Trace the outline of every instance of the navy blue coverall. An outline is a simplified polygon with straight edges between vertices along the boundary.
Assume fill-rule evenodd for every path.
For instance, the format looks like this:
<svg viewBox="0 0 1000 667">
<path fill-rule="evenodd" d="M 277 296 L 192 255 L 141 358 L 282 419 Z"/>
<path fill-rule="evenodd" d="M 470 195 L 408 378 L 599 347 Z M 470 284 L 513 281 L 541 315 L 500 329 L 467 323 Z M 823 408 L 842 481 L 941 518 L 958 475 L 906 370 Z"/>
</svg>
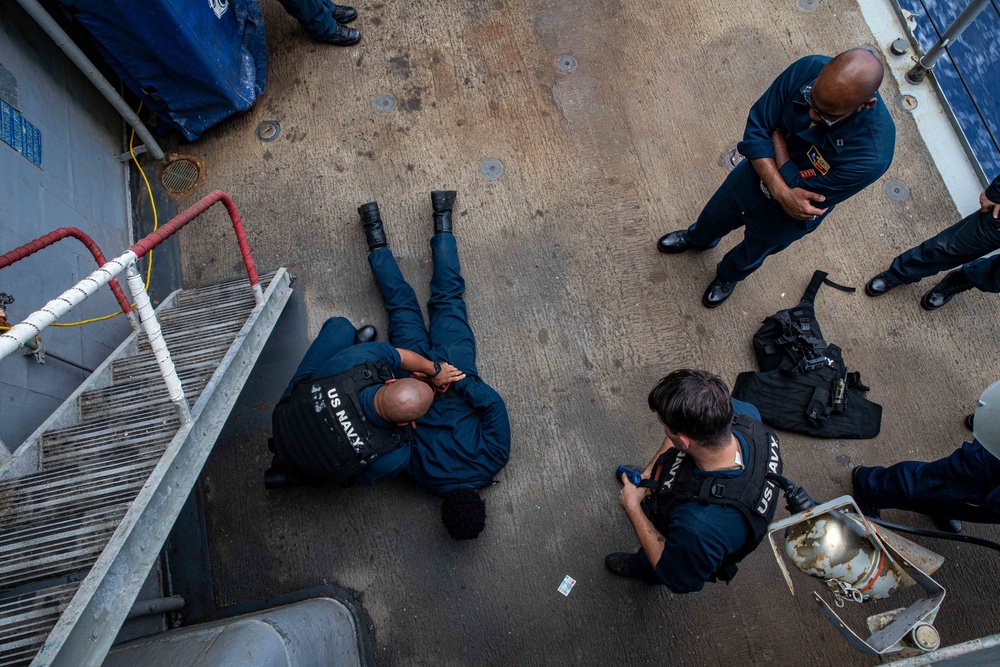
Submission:
<svg viewBox="0 0 1000 667">
<path fill-rule="evenodd" d="M 511 434 L 506 406 L 500 395 L 479 377 L 476 365 L 476 345 L 463 297 L 466 286 L 461 275 L 456 239 L 451 233 L 439 233 L 432 236 L 433 275 L 430 284 L 431 295 L 428 303 L 429 329 L 425 327 L 422 313 L 414 291 L 405 280 L 391 251 L 386 246 L 369 252 L 369 261 L 389 316 L 389 340 L 395 346 L 418 353 L 433 361 L 446 361 L 466 374 L 466 378 L 453 384 L 445 393 L 437 395 L 429 411 L 418 420 L 410 453 L 408 471 L 417 484 L 434 494 L 442 494 L 459 487 L 481 488 L 490 484 L 509 459 Z"/>
<path fill-rule="evenodd" d="M 647 583 L 664 585 L 673 592 L 681 594 L 700 591 L 719 568 L 724 560 L 754 538 L 752 529 L 740 510 L 732 507 L 689 502 L 677 505 L 671 513 L 662 556 L 654 568 L 642 548 L 630 557 L 630 570 L 642 572 L 641 579 Z M 733 399 L 734 412 L 761 421 L 760 413 L 752 404 Z M 693 474 L 697 477 L 713 476 L 720 478 L 741 476 L 746 469 L 707 473 L 696 470 Z M 749 449 L 742 436 L 734 432 L 741 446 L 742 461 L 748 461 Z"/>
<path fill-rule="evenodd" d="M 371 343 L 355 344 L 356 328 L 344 317 L 335 317 L 327 320 L 300 363 L 282 398 L 289 396 L 297 384 L 318 378 L 331 376 L 368 362 L 386 361 L 394 371 L 400 368 L 400 357 L 397 349 L 388 344 L 375 342 Z M 410 455 L 410 445 L 404 445 L 378 458 L 365 470 L 356 477 L 354 481 L 365 484 L 373 484 L 396 475 L 406 468 Z M 374 394 L 382 385 L 375 385 L 361 390 L 358 396 L 362 410 L 369 421 L 377 427 L 392 427 L 380 418 L 374 408 Z M 302 446 L 311 446 L 310 443 L 301 443 Z"/>
<path fill-rule="evenodd" d="M 992 212 L 976 211 L 917 246 L 901 254 L 894 259 L 889 270 L 890 278 L 902 284 L 913 283 L 942 271 L 947 271 L 959 266 L 973 286 L 984 292 L 1000 293 L 1000 255 L 988 257 L 982 256 L 1000 248 L 1000 220 L 993 219 Z M 1000 203 L 1000 175 L 986 188 L 986 197 L 995 203 Z"/>
<path fill-rule="evenodd" d="M 826 56 L 813 55 L 801 58 L 780 74 L 750 110 L 743 139 L 738 145 L 739 152 L 747 158 L 738 164 L 711 198 L 687 233 L 688 241 L 695 247 L 714 248 L 722 237 L 745 225 L 744 240 L 727 253 L 717 266 L 717 278 L 726 281 L 740 281 L 760 267 L 768 256 L 778 252 L 815 229 L 837 204 L 856 194 L 880 177 L 890 165 L 894 154 L 895 126 L 880 96 L 873 107 L 855 113 L 832 127 L 812 122 L 803 90 L 814 83 L 821 69 L 831 58 Z M 790 158 L 779 170 L 789 188 L 800 188 L 824 195 L 827 200 L 815 206 L 830 209 L 815 219 L 802 221 L 789 216 L 780 205 L 761 189 L 761 181 L 749 159 L 776 158 L 771 134 L 777 128 L 785 134 Z"/>
<path fill-rule="evenodd" d="M 946 457 L 932 462 L 904 461 L 889 467 L 862 468 L 855 479 L 855 492 L 860 502 L 876 509 L 899 509 L 964 521 L 987 523 L 1000 523 L 1000 461 L 984 448 L 976 439 Z"/>
</svg>

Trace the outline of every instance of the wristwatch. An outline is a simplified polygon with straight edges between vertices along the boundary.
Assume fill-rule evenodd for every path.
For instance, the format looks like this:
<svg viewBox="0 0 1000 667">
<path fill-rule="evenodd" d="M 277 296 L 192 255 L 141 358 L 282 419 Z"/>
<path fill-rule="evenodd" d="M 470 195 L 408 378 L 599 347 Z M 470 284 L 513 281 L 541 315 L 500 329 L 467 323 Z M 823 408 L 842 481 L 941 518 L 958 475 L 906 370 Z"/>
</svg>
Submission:
<svg viewBox="0 0 1000 667">
<path fill-rule="evenodd" d="M 439 375 L 442 370 L 440 362 L 435 361 L 434 363 L 433 361 L 434 367 L 434 374 L 429 377 L 431 378 L 437 377 L 437 375 Z"/>
</svg>

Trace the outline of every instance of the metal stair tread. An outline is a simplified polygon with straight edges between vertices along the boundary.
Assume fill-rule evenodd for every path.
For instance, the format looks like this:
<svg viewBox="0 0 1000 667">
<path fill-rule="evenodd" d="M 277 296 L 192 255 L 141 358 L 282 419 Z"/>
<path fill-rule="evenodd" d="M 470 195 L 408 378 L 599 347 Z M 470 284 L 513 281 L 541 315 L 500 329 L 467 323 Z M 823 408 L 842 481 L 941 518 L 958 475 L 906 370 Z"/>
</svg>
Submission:
<svg viewBox="0 0 1000 667">
<path fill-rule="evenodd" d="M 119 480 L 118 486 L 101 489 L 96 492 L 82 494 L 71 501 L 50 502 L 44 505 L 31 506 L 32 516 L 23 516 L 19 513 L 14 515 L 6 515 L 1 519 L 5 522 L 0 528 L 4 531 L 42 526 L 58 521 L 68 519 L 124 503 L 129 504 L 133 501 L 147 478 L 136 477 L 128 480 Z"/>
<path fill-rule="evenodd" d="M 116 524 L 82 536 L 75 537 L 72 546 L 65 545 L 59 550 L 53 549 L 51 543 L 40 543 L 35 551 L 26 553 L 18 560 L 8 559 L 9 565 L 0 568 L 0 591 L 12 590 L 32 584 L 74 575 L 88 571 L 99 557 L 111 535 L 118 528 Z"/>
<path fill-rule="evenodd" d="M 43 443 L 41 451 L 41 460 L 44 470 L 50 470 L 57 468 L 60 461 L 67 460 L 85 460 L 94 457 L 103 458 L 107 453 L 120 451 L 124 447 L 128 447 L 135 451 L 155 447 L 164 448 L 174 436 L 177 430 L 176 426 L 163 429 L 145 432 L 139 437 L 135 437 L 125 445 L 120 442 L 101 439 L 88 441 L 82 444 L 72 441 L 52 443 Z"/>
<path fill-rule="evenodd" d="M 217 349 L 224 346 L 228 348 L 236 338 L 238 334 L 238 328 L 224 334 L 197 339 L 186 340 L 179 343 L 172 343 L 166 341 L 172 357 L 181 357 L 205 349 Z M 152 357 L 152 350 L 140 350 L 140 354 L 129 358 L 131 359 Z"/>
<path fill-rule="evenodd" d="M 117 395 L 124 393 L 132 393 L 142 390 L 152 388 L 165 388 L 161 378 L 146 378 L 139 380 L 133 380 L 87 391 L 81 394 L 80 398 L 82 402 L 88 402 L 92 400 L 99 400 L 99 397 Z M 183 369 L 178 371 L 178 375 L 182 381 L 188 378 L 192 379 L 198 376 L 197 369 Z"/>
<path fill-rule="evenodd" d="M 112 465 L 104 466 L 99 464 L 80 468 L 75 466 L 53 471 L 45 471 L 11 480 L 0 482 L 0 508 L 9 499 L 27 500 L 32 499 L 43 500 L 54 491 L 74 489 L 81 486 L 80 492 L 84 494 L 93 490 L 96 485 L 114 484 L 115 480 L 131 477 L 136 470 L 152 467 L 145 464 L 147 456 L 135 459 L 129 456 L 126 460 L 114 459 Z M 5 516 L 0 518 L 0 526 L 3 522 Z"/>
<path fill-rule="evenodd" d="M 104 436 L 127 436 L 133 430 L 156 428 L 173 422 L 175 430 L 180 424 L 174 406 L 168 406 L 157 406 L 145 419 L 129 424 L 123 424 L 120 420 L 108 418 L 95 419 L 70 426 L 45 432 L 42 436 L 42 441 L 51 443 L 64 441 L 70 438 Z"/>
<path fill-rule="evenodd" d="M 249 280 L 244 276 L 230 280 L 193 288 L 184 288 L 182 292 L 178 295 L 178 299 L 192 300 L 209 295 L 236 293 L 242 290 L 252 291 Z M 271 272 L 263 273 L 258 275 L 261 287 L 265 290 L 277 273 L 275 270 Z"/>
<path fill-rule="evenodd" d="M 14 550 L 19 546 L 29 546 L 39 540 L 43 540 L 52 535 L 59 535 L 76 530 L 83 530 L 90 526 L 106 523 L 118 524 L 127 511 L 128 505 L 114 505 L 107 507 L 100 508 L 82 516 L 59 520 L 28 528 L 4 531 L 0 538 L 0 554 L 5 554 Z"/>
<path fill-rule="evenodd" d="M 196 327 L 215 322 L 235 322 L 245 318 L 251 313 L 256 303 L 252 300 L 232 302 L 222 307 L 212 306 L 186 308 L 172 307 L 166 309 L 157 314 L 157 318 L 164 330 L 175 331 L 189 327 Z"/>
<path fill-rule="evenodd" d="M 0 665 L 9 666 L 28 664 L 48 635 L 54 625 L 80 587 L 81 582 L 71 582 L 44 588 L 30 593 L 12 596 L 8 599 L 0 598 Z"/>
<path fill-rule="evenodd" d="M 140 380 L 86 392 L 80 396 L 80 404 L 81 414 L 85 420 L 94 417 L 93 413 L 106 405 L 124 401 L 132 401 L 149 392 L 156 393 L 162 393 L 163 398 L 169 400 L 169 394 L 162 382 L 158 384 L 147 380 Z M 184 373 L 178 373 L 186 394 L 190 395 L 200 392 L 208 381 L 203 372 L 196 369 L 185 369 Z"/>
<path fill-rule="evenodd" d="M 254 299 L 232 301 L 221 307 L 215 304 L 210 303 L 206 305 L 193 306 L 189 308 L 171 307 L 157 313 L 157 317 L 162 327 L 166 328 L 178 326 L 182 324 L 194 324 L 209 321 L 236 318 L 242 316 L 248 316 L 255 306 Z"/>
<path fill-rule="evenodd" d="M 244 323 L 243 318 L 230 320 L 213 321 L 194 327 L 189 327 L 174 329 L 168 329 L 163 332 L 164 339 L 171 351 L 177 346 L 182 346 L 206 340 L 211 340 L 224 337 L 235 338 Z M 143 353 L 151 353 L 151 347 L 146 336 L 139 336 L 138 341 L 139 350 Z"/>
<path fill-rule="evenodd" d="M 63 486 L 59 482 L 69 479 L 85 481 L 110 475 L 115 471 L 130 468 L 139 462 L 147 460 L 154 455 L 159 456 L 162 452 L 163 447 L 149 447 L 130 451 L 117 451 L 105 459 L 76 465 L 69 465 L 24 476 L 15 480 L 0 482 L 0 500 L 7 493 L 25 494 L 32 490 L 39 493 L 47 489 Z"/>
<path fill-rule="evenodd" d="M 81 407 L 82 425 L 91 420 L 98 420 L 112 417 L 121 420 L 126 420 L 133 415 L 142 414 L 151 409 L 164 406 L 175 409 L 167 393 L 161 396 L 152 396 L 142 401 L 124 401 L 106 402 L 102 404 L 89 405 L 85 414 Z M 190 408 L 198 397 L 192 393 L 184 392 Z"/>
<path fill-rule="evenodd" d="M 204 365 L 210 363 L 216 363 L 223 358 L 232 344 L 211 345 L 213 346 L 171 355 L 174 365 L 179 369 Z M 160 372 L 155 357 L 149 355 L 129 357 L 112 362 L 112 371 L 115 382 L 124 377 L 133 377 L 149 371 Z"/>
</svg>

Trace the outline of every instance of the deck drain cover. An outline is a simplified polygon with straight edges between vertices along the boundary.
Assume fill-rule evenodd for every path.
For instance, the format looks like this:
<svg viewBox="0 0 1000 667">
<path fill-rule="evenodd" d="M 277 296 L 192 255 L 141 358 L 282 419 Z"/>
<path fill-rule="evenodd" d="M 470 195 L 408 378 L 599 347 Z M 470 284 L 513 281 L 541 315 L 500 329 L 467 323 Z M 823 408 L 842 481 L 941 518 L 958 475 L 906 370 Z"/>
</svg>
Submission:
<svg viewBox="0 0 1000 667">
<path fill-rule="evenodd" d="M 281 127 L 278 121 L 274 120 L 265 120 L 258 124 L 256 131 L 256 135 L 258 139 L 264 142 L 269 142 L 274 140 L 280 135 Z"/>
<path fill-rule="evenodd" d="M 890 179 L 885 183 L 884 190 L 887 196 L 893 201 L 902 202 L 908 200 L 910 196 L 910 190 L 903 182 L 896 179 Z"/>
<path fill-rule="evenodd" d="M 819 4 L 819 0 L 798 0 L 799 7 L 802 11 L 809 12 L 814 12 L 818 10 Z"/>
<path fill-rule="evenodd" d="M 904 110 L 912 112 L 918 107 L 918 102 L 917 98 L 909 94 L 901 94 L 897 100 L 898 105 Z"/>
<path fill-rule="evenodd" d="M 203 179 L 203 163 L 198 159 L 192 156 L 176 156 L 160 171 L 160 181 L 165 190 L 176 195 L 186 194 L 196 188 Z"/>
<path fill-rule="evenodd" d="M 570 55 L 564 55 L 557 59 L 555 64 L 558 70 L 565 73 L 569 73 L 574 71 L 577 69 L 578 63 L 577 59 Z"/>
<path fill-rule="evenodd" d="M 501 161 L 496 159 L 487 159 L 482 162 L 480 168 L 481 173 L 487 180 L 494 180 L 498 178 L 502 175 L 504 167 Z"/>
<path fill-rule="evenodd" d="M 377 110 L 384 113 L 391 111 L 396 107 L 396 98 L 391 94 L 386 94 L 381 94 L 375 98 L 374 105 Z"/>
<path fill-rule="evenodd" d="M 730 171 L 734 169 L 737 165 L 745 159 L 743 155 L 738 152 L 736 144 L 733 144 L 725 151 L 720 160 L 720 163 Z"/>
</svg>

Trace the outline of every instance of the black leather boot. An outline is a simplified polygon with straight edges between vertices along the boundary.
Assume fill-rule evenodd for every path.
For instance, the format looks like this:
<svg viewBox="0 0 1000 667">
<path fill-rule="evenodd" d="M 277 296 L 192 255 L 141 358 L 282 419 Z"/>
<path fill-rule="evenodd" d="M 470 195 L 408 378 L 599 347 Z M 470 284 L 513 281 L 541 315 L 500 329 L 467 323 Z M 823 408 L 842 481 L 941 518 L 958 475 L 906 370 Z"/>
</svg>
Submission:
<svg viewBox="0 0 1000 667">
<path fill-rule="evenodd" d="M 276 455 L 273 455 L 271 466 L 264 472 L 264 483 L 265 489 L 271 489 L 286 488 L 303 485 L 303 480 L 299 474 L 289 467 Z"/>
<path fill-rule="evenodd" d="M 451 190 L 445 190 L 443 191 L 431 191 L 431 198 L 434 214 L 434 233 L 452 233 L 452 208 L 457 195 L 457 191 Z"/>
<path fill-rule="evenodd" d="M 869 280 L 865 287 L 865 292 L 868 296 L 873 297 L 880 296 L 900 285 L 896 280 L 894 280 L 887 270 L 878 274 Z"/>
<path fill-rule="evenodd" d="M 954 534 L 961 534 L 963 529 L 963 525 L 961 521 L 940 516 L 930 515 L 930 517 L 935 526 L 942 532 Z"/>
<path fill-rule="evenodd" d="M 737 285 L 737 281 L 726 281 L 722 280 L 717 276 L 705 290 L 702 300 L 703 305 L 707 308 L 715 308 L 721 306 L 731 295 Z"/>
<path fill-rule="evenodd" d="M 339 24 L 346 24 L 356 20 L 358 13 L 354 7 L 343 5 L 337 5 L 335 10 L 333 11 L 332 15 L 335 21 Z"/>
<path fill-rule="evenodd" d="M 944 279 L 924 295 L 921 301 L 921 305 L 925 310 L 932 311 L 941 308 L 951 300 L 956 294 L 972 289 L 973 285 L 968 279 L 963 271 L 959 269 L 946 275 Z"/>
<path fill-rule="evenodd" d="M 370 202 L 362 205 L 357 209 L 368 245 L 369 251 L 388 246 L 377 202 Z"/>
<path fill-rule="evenodd" d="M 338 23 L 337 27 L 331 35 L 317 39 L 321 41 L 337 46 L 350 46 L 359 42 L 361 38 L 361 33 L 357 30 Z"/>
</svg>

